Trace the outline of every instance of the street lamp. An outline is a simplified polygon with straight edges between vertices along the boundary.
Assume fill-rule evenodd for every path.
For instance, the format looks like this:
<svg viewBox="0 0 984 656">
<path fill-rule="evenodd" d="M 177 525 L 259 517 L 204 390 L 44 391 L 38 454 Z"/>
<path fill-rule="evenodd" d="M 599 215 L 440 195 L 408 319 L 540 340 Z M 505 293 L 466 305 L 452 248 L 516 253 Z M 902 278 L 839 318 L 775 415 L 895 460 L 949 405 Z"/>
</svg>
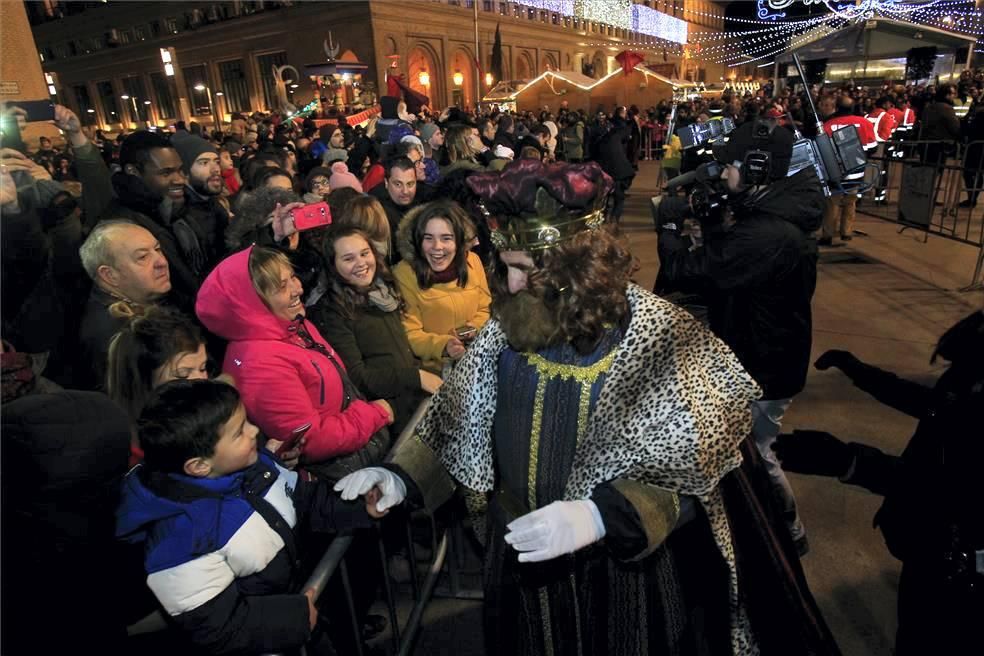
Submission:
<svg viewBox="0 0 984 656">
<path fill-rule="evenodd" d="M 205 91 L 207 95 L 207 99 L 209 104 L 209 109 L 215 123 L 218 131 L 221 132 L 222 128 L 222 124 L 221 117 L 216 110 L 213 101 L 212 94 L 208 86 L 203 83 L 199 82 L 193 88 L 198 91 Z M 218 95 L 222 95 L 220 91 Z"/>
<path fill-rule="evenodd" d="M 429 73 L 425 70 L 421 70 L 418 75 L 418 80 L 421 85 L 425 87 L 429 86 L 430 82 L 430 78 Z"/>
<path fill-rule="evenodd" d="M 464 79 L 462 72 L 460 70 L 456 70 L 453 74 L 452 78 L 455 85 L 460 87 L 463 83 Z"/>
<path fill-rule="evenodd" d="M 493 76 L 491 72 L 487 72 L 485 75 L 485 80 L 486 86 L 487 86 L 491 87 L 494 81 L 494 80 Z"/>
</svg>

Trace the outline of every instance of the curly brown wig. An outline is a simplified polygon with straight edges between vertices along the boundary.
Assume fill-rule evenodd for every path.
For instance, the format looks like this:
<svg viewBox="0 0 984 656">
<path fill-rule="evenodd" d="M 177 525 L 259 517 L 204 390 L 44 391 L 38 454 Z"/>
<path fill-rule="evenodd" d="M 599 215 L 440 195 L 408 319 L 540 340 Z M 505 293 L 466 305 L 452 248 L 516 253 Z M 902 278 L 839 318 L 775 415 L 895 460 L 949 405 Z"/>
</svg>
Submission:
<svg viewBox="0 0 984 656">
<path fill-rule="evenodd" d="M 624 326 L 629 314 L 627 286 L 638 265 L 624 239 L 615 236 L 607 229 L 584 231 L 554 248 L 531 254 L 537 269 L 528 276 L 529 290 L 538 297 L 557 318 L 560 338 L 572 344 L 581 352 L 588 352 L 594 348 L 609 328 L 616 325 Z M 492 308 L 494 314 L 509 298 L 505 265 L 496 257 L 495 273 L 490 278 L 494 301 Z"/>
</svg>

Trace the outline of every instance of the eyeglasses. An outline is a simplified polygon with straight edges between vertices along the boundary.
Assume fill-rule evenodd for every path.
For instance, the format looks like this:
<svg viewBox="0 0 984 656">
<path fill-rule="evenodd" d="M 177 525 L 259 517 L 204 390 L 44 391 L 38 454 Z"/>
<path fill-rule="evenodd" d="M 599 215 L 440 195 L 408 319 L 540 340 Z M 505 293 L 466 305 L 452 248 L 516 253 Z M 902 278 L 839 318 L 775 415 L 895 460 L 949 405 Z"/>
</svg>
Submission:
<svg viewBox="0 0 984 656">
<path fill-rule="evenodd" d="M 329 180 L 324 178 L 317 178 L 311 181 L 311 187 L 321 187 L 330 186 Z"/>
</svg>

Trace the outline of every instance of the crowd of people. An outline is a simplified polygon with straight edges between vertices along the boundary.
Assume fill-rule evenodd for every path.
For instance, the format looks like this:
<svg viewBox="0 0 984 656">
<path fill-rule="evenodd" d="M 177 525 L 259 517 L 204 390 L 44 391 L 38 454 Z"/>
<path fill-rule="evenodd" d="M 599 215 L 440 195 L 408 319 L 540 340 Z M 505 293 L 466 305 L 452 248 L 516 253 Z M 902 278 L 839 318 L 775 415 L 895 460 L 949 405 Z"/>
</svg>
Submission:
<svg viewBox="0 0 984 656">
<path fill-rule="evenodd" d="M 661 230 L 659 294 L 683 288 L 713 299 L 709 330 L 688 314 L 630 282 L 633 261 L 616 229 L 648 132 L 670 177 L 701 162 L 665 135 L 671 105 L 595 112 L 561 106 L 535 113 L 409 112 L 400 98 L 382 97 L 380 115 L 363 127 L 269 114 L 235 115 L 226 133 L 208 132 L 195 123 L 118 135 L 87 134 L 72 110 L 56 105 L 54 122 L 66 139 L 60 151 L 45 137 L 31 153 L 3 148 L 0 188 L 3 222 L 3 414 L 46 483 L 4 473 L 5 507 L 19 499 L 19 530 L 33 533 L 9 558 L 45 563 L 47 581 L 83 581 L 80 594 L 110 571 L 118 607 L 96 608 L 69 594 L 54 605 L 73 622 L 52 644 L 80 633 L 123 653 L 123 627 L 160 608 L 182 639 L 209 653 L 265 653 L 314 644 L 329 653 L 347 643 L 309 591 L 298 590 L 306 541 L 319 532 L 369 528 L 404 500 L 435 510 L 459 485 L 486 497 L 488 563 L 486 637 L 492 653 L 643 653 L 647 644 L 714 653 L 837 653 L 798 569 L 787 560 L 809 548 L 775 450 L 783 413 L 805 384 L 811 337 L 810 303 L 816 283 L 816 230 L 850 239 L 850 222 L 836 217 L 811 170 L 786 178 L 792 136 L 772 139 L 773 169 L 755 185 L 734 164 L 761 143 L 748 135 L 762 120 L 811 132 L 801 96 L 764 89 L 756 95 L 677 103 L 676 126 L 731 115 L 738 123 L 723 180 L 741 203 L 726 236 Z M 921 118 L 923 132 L 950 124 L 952 97 L 961 92 L 975 97 L 965 130 L 981 129 L 980 74 L 959 88 L 820 92 L 817 99 L 828 125 L 869 125 L 875 143 Z M 749 499 L 758 476 L 772 479 L 789 534 L 772 535 L 772 519 Z M 420 402 L 433 403 L 411 444 L 384 466 L 383 460 Z M 27 578 L 15 581 L 29 611 L 49 590 Z M 37 640 L 38 618 L 19 610 L 13 623 L 24 640 Z M 765 468 L 739 444 L 751 432 Z M 704 238 L 730 240 L 728 249 L 701 248 Z M 721 566 L 709 577 L 695 552 Z"/>
</svg>

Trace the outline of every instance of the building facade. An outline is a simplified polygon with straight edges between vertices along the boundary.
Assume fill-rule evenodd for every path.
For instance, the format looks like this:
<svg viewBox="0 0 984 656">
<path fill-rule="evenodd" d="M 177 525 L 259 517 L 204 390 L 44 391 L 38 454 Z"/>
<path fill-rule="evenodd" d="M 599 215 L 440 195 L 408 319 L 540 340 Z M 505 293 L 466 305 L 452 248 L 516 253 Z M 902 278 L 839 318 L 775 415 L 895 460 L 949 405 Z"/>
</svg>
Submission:
<svg viewBox="0 0 984 656">
<path fill-rule="evenodd" d="M 528 0 L 524 2 L 489 0 L 373 0 L 358 2 L 243 0 L 223 2 L 67 2 L 46 0 L 26 3 L 40 59 L 53 80 L 59 102 L 72 107 L 86 124 L 111 129 L 167 124 L 182 118 L 210 124 L 229 121 L 233 112 L 277 109 L 274 67 L 290 64 L 303 74 L 303 65 L 324 62 L 326 38 L 370 67 L 366 76 L 376 89 L 385 88 L 385 76 L 394 64 L 411 86 L 429 95 L 434 109 L 449 105 L 472 106 L 497 80 L 487 80 L 497 26 L 502 46 L 502 76 L 507 79 L 531 79 L 547 70 L 585 71 L 597 78 L 616 68 L 615 56 L 624 49 L 641 50 L 670 77 L 715 80 L 723 73 L 713 64 L 692 60 L 678 32 L 670 39 L 660 38 L 659 20 L 694 31 L 723 31 L 725 2 L 705 0 Z M 302 106 L 315 95 L 311 80 L 301 79 L 288 86 L 292 104 Z M 630 16 L 645 16 L 646 24 L 631 20 Z"/>
</svg>

